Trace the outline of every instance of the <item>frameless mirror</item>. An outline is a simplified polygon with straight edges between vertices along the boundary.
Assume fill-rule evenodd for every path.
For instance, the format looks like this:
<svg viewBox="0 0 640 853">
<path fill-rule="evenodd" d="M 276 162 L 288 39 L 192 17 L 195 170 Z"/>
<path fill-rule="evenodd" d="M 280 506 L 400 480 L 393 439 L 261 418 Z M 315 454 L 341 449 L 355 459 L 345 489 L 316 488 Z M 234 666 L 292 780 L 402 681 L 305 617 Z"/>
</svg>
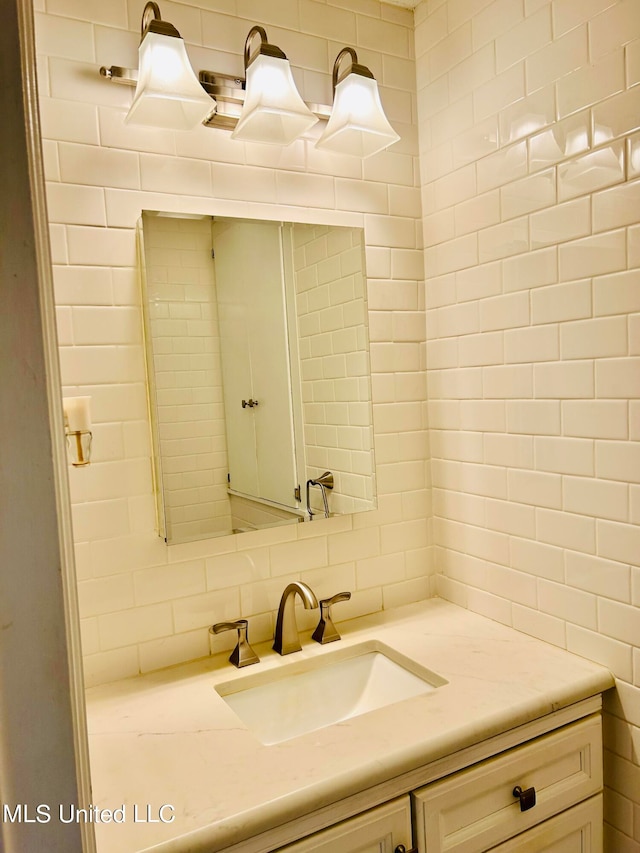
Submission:
<svg viewBox="0 0 640 853">
<path fill-rule="evenodd" d="M 363 231 L 355 228 L 144 211 L 138 232 L 148 383 L 153 442 L 159 534 L 172 544 L 376 508 L 375 480 Z"/>
</svg>

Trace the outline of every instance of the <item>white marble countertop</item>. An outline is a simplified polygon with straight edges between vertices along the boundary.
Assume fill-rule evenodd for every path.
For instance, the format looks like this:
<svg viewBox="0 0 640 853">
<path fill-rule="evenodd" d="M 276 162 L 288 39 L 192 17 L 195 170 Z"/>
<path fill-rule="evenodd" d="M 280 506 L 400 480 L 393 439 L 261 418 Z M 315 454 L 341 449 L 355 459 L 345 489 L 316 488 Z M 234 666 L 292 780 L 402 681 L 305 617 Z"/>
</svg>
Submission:
<svg viewBox="0 0 640 853">
<path fill-rule="evenodd" d="M 323 647 L 303 636 L 303 651 L 282 658 L 266 645 L 255 646 L 261 658 L 260 664 L 237 671 L 223 655 L 87 690 L 87 706 L 94 809 L 124 810 L 115 814 L 123 823 L 95 821 L 99 853 L 129 853 L 151 849 L 160 853 L 216 851 L 442 757 L 594 695 L 614 685 L 607 669 L 436 598 L 431 600 L 339 624 L 343 640 Z M 260 743 L 239 720 L 214 689 L 215 684 L 331 652 L 339 647 L 376 639 L 442 676 L 449 683 L 432 691 L 269 747 Z"/>
</svg>

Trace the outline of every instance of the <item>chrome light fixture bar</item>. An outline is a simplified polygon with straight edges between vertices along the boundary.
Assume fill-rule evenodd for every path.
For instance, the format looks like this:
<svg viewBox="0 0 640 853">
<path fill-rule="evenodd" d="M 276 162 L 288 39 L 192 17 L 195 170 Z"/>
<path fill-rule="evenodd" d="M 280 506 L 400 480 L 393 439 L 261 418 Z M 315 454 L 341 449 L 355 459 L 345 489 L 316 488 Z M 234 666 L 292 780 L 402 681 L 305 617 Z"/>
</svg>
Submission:
<svg viewBox="0 0 640 853">
<path fill-rule="evenodd" d="M 209 115 L 201 122 L 204 126 L 215 129 L 233 130 L 236 126 L 245 100 L 245 78 L 213 71 L 201 70 L 199 74 L 199 80 L 203 89 L 210 97 L 210 108 Z M 131 87 L 136 86 L 139 70 L 120 66 L 103 67 L 100 70 L 100 75 L 114 82 Z M 327 120 L 331 112 L 331 106 L 327 105 L 305 102 L 312 113 L 319 119 Z"/>
<path fill-rule="evenodd" d="M 334 106 L 304 102 L 296 88 L 287 58 L 280 48 L 269 43 L 264 28 L 253 26 L 246 39 L 244 53 L 245 78 L 203 69 L 196 78 L 189 64 L 184 43 L 174 26 L 161 20 L 157 2 L 148 2 L 143 13 L 139 70 L 115 66 L 100 68 L 100 74 L 114 82 L 137 87 L 133 103 L 125 121 L 170 129 L 190 129 L 201 123 L 208 127 L 230 130 L 235 140 L 288 145 L 312 128 L 319 119 L 329 120 L 316 146 L 332 151 L 366 157 L 394 143 L 399 137 L 384 115 L 375 79 L 369 69 L 358 63 L 356 51 L 347 47 L 340 51 L 333 66 Z M 144 42 L 151 37 L 150 48 L 156 36 L 161 39 L 162 51 L 147 49 Z M 352 60 L 347 72 L 339 76 L 339 64 L 347 54 Z M 189 69 L 183 73 L 184 65 L 176 60 L 172 51 L 176 44 Z M 251 53 L 251 45 L 258 36 L 260 40 L 257 48 Z M 175 86 L 167 79 L 175 72 Z"/>
</svg>

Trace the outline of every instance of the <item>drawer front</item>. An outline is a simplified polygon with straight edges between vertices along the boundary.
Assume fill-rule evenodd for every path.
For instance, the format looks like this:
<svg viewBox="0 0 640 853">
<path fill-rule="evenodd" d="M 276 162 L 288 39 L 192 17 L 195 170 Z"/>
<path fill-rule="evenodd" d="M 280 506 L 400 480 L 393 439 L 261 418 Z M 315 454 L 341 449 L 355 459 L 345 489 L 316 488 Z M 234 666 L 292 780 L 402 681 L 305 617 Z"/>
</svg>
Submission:
<svg viewBox="0 0 640 853">
<path fill-rule="evenodd" d="M 492 849 L 489 853 L 603 853 L 603 798 L 601 793 L 590 799 L 506 842 Z"/>
<path fill-rule="evenodd" d="M 372 809 L 305 838 L 297 842 L 278 849 L 277 853 L 393 853 L 398 845 L 404 844 L 408 851 L 411 846 L 411 807 L 409 795 L 397 799 Z"/>
<path fill-rule="evenodd" d="M 602 744 L 600 715 L 595 715 L 524 745 L 414 792 L 415 826 L 419 849 L 428 853 L 480 853 L 602 791 Z M 534 786 L 536 793 L 536 805 L 522 812 L 519 800 L 512 794 L 516 785 L 524 790 Z"/>
</svg>

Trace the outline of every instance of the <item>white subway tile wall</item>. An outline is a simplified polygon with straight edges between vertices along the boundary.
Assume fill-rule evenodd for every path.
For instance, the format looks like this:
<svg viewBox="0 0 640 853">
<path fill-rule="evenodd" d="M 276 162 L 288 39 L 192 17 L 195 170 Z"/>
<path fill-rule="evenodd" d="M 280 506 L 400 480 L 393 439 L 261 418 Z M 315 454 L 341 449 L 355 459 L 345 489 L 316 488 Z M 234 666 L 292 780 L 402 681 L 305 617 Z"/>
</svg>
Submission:
<svg viewBox="0 0 640 853">
<path fill-rule="evenodd" d="M 363 274 L 364 250 L 361 231 L 357 229 L 338 230 L 316 225 L 295 228 L 292 232 L 306 464 L 306 479 L 316 478 L 329 469 L 334 476 L 331 510 L 342 514 L 361 510 L 374 501 L 375 475 L 373 453 L 373 429 L 371 423 L 371 384 L 368 374 L 369 321 L 366 315 L 366 282 Z M 394 316 L 387 312 L 376 312 L 371 319 L 372 330 L 379 329 L 381 333 L 374 340 L 395 340 L 393 333 Z M 407 312 L 400 316 L 410 325 L 415 316 L 419 320 L 417 332 L 424 334 L 424 318 L 421 312 Z M 318 489 L 312 489 L 308 496 L 315 513 L 323 511 L 323 502 Z M 421 388 L 411 390 L 411 399 L 420 399 Z"/>
<path fill-rule="evenodd" d="M 633 484 L 640 479 L 639 251 L 640 189 L 640 5 L 637 0 L 423 0 L 416 10 L 416 52 L 426 275 L 427 359 L 433 488 L 433 535 L 440 594 L 474 610 L 611 667 L 618 681 L 618 698 L 608 699 L 606 720 L 607 848 L 614 851 L 640 851 L 640 594 L 640 495 Z"/>
<path fill-rule="evenodd" d="M 144 214 L 143 232 L 144 272 L 149 334 L 147 364 L 154 378 L 155 418 L 162 464 L 162 490 L 167 540 L 181 541 L 231 531 L 234 526 L 227 488 L 228 461 L 223 402 L 222 369 L 215 276 L 212 258 L 211 218 L 181 220 L 177 218 Z"/>
<path fill-rule="evenodd" d="M 203 128 L 184 134 L 123 125 L 133 90 L 106 82 L 99 74 L 100 64 L 135 67 L 143 0 L 102 4 L 80 0 L 49 0 L 36 10 L 42 124 L 64 394 L 90 394 L 94 421 L 93 462 L 87 469 L 70 471 L 87 685 L 95 684 L 209 654 L 208 624 L 248 616 L 252 640 L 271 638 L 279 596 L 288 580 L 305 579 L 321 597 L 349 588 L 354 596 L 340 611 L 347 618 L 424 598 L 432 594 L 428 529 L 430 512 L 425 405 L 423 269 L 412 11 L 371 1 L 347 5 L 337 0 L 280 0 L 260 6 L 241 0 L 160 3 L 162 14 L 182 32 L 194 67 L 241 75 L 244 41 L 251 26 L 258 21 L 289 56 L 297 82 L 308 101 L 330 103 L 332 64 L 346 40 L 377 76 L 385 109 L 402 138 L 393 148 L 367 161 L 319 152 L 308 139 L 284 148 L 230 141 L 229 132 Z M 374 435 L 378 466 L 378 510 L 369 513 L 167 547 L 156 535 L 139 290 L 136 273 L 135 227 L 142 209 L 245 217 L 364 227 L 372 340 Z M 228 634 L 212 640 L 214 649 L 226 649 L 233 640 Z M 310 629 L 317 613 L 299 618 Z M 344 389 L 350 405 L 359 398 Z M 167 264 L 167 278 L 178 268 Z M 348 417 L 360 421 L 356 407 Z"/>
</svg>

